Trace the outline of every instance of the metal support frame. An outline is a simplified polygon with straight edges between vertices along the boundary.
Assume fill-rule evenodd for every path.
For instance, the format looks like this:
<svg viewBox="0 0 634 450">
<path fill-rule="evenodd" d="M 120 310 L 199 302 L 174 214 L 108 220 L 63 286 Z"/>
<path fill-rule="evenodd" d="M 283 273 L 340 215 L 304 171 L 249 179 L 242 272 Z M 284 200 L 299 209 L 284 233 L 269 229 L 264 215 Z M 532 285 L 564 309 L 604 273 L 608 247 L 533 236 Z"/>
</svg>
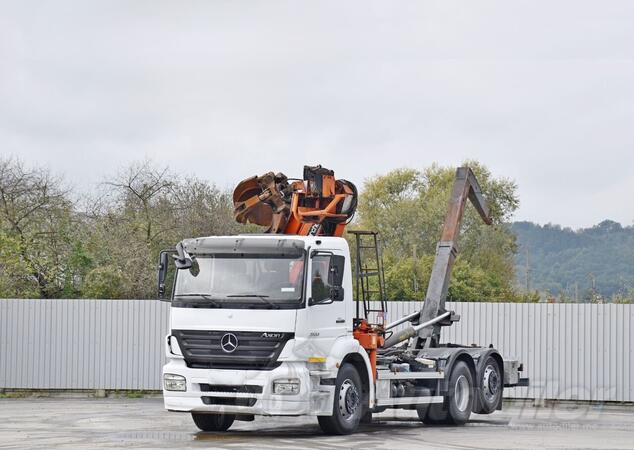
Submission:
<svg viewBox="0 0 634 450">
<path fill-rule="evenodd" d="M 467 200 L 471 202 L 482 219 L 489 226 L 492 222 L 489 209 L 481 191 L 478 181 L 470 168 L 466 167 L 457 168 L 441 239 L 438 244 L 427 292 L 418 320 L 419 324 L 430 321 L 445 313 L 445 303 L 453 266 L 457 255 L 457 242 Z M 426 348 L 438 346 L 442 326 L 451 324 L 452 320 L 435 322 L 432 327 L 424 327 L 419 330 L 417 338 L 410 344 L 411 348 Z"/>
<path fill-rule="evenodd" d="M 492 223 L 489 210 L 476 178 L 472 171 L 467 167 L 461 167 L 457 169 L 440 242 L 438 244 L 426 296 L 421 311 L 407 316 L 389 324 L 388 329 L 407 321 L 411 321 L 412 325 L 391 336 L 386 340 L 384 348 L 388 348 L 413 337 L 409 345 L 409 350 L 437 347 L 440 339 L 440 331 L 442 326 L 450 325 L 455 321 L 459 320 L 459 316 L 445 310 L 445 303 L 453 266 L 458 252 L 456 243 L 458 238 L 467 200 L 471 201 L 480 216 L 487 225 Z"/>
</svg>

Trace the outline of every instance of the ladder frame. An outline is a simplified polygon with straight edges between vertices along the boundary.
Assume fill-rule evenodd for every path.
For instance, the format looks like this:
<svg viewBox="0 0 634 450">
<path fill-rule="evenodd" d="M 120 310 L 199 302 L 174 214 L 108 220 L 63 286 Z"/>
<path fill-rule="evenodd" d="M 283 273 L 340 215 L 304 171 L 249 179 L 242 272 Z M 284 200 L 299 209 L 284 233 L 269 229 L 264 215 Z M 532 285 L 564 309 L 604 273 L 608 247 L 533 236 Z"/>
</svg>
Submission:
<svg viewBox="0 0 634 450">
<path fill-rule="evenodd" d="M 360 313 L 360 303 L 363 302 L 364 314 L 365 320 L 369 322 L 369 314 L 374 312 L 381 314 L 384 323 L 387 310 L 385 284 L 384 268 L 382 254 L 378 232 L 361 230 L 348 230 L 349 233 L 355 236 L 356 254 L 355 271 L 356 301 L 356 316 L 355 320 L 357 323 L 361 320 Z M 363 250 L 374 250 L 373 256 L 377 267 L 368 268 L 364 257 Z M 372 295 L 378 294 L 381 309 L 371 309 L 370 304 Z M 370 278 L 378 276 L 378 291 L 370 289 Z M 373 245 L 366 245 L 369 236 Z M 385 323 L 371 324 L 383 326 Z M 365 243 L 363 237 L 366 237 Z"/>
</svg>

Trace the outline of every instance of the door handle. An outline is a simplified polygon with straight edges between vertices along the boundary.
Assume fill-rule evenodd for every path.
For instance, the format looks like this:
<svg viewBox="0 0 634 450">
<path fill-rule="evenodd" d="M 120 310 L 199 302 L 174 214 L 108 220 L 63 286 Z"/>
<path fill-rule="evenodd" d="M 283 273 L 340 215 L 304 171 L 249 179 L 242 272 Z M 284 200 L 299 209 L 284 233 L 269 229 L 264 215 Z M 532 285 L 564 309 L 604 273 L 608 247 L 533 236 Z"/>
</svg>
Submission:
<svg viewBox="0 0 634 450">
<path fill-rule="evenodd" d="M 337 318 L 336 321 L 336 323 L 345 323 L 345 319 L 341 318 Z"/>
</svg>

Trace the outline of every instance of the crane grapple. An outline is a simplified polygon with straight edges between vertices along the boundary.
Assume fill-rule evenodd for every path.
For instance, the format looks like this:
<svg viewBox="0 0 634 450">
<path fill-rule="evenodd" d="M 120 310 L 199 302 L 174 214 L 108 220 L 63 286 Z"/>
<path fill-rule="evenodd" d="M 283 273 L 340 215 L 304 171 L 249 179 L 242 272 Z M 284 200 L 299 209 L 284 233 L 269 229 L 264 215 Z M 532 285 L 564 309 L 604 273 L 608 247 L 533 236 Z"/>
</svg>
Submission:
<svg viewBox="0 0 634 450">
<path fill-rule="evenodd" d="M 347 180 L 335 179 L 334 171 L 318 166 L 304 166 L 303 180 L 290 179 L 282 173 L 267 172 L 263 175 L 250 177 L 239 183 L 233 192 L 234 212 L 235 219 L 241 223 L 251 223 L 268 227 L 267 233 L 301 235 L 342 236 L 345 227 L 356 211 L 358 193 L 355 185 Z"/>
</svg>

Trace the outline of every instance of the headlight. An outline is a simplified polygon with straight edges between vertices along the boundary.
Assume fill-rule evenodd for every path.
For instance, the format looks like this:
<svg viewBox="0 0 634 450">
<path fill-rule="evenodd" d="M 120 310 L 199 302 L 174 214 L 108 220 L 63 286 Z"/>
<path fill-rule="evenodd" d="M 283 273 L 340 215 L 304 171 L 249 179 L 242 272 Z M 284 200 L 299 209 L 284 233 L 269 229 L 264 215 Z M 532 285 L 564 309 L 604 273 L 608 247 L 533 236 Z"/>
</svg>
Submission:
<svg viewBox="0 0 634 450">
<path fill-rule="evenodd" d="M 179 375 L 171 374 L 164 374 L 163 381 L 164 379 L 164 389 L 167 391 L 186 391 L 186 381 L 185 377 Z"/>
<path fill-rule="evenodd" d="M 300 390 L 300 379 L 285 379 L 283 380 L 277 380 L 273 382 L 273 393 L 279 395 L 294 395 L 299 394 Z"/>
</svg>

